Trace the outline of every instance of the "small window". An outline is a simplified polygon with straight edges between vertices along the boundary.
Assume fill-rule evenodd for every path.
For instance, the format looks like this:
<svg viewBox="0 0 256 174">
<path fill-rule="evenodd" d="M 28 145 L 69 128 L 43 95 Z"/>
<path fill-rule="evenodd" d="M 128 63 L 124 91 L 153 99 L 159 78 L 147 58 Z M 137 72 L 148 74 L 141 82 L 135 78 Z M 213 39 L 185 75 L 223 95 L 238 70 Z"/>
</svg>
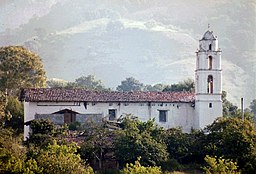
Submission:
<svg viewBox="0 0 256 174">
<path fill-rule="evenodd" d="M 212 69 L 212 56 L 209 56 L 208 59 L 208 69 Z"/>
<path fill-rule="evenodd" d="M 212 45 L 210 43 L 209 48 L 209 50 L 212 50 Z"/>
<path fill-rule="evenodd" d="M 207 92 L 210 94 L 214 93 L 213 92 L 213 77 L 214 76 L 210 75 L 208 77 L 207 83 L 208 81 Z"/>
<path fill-rule="evenodd" d="M 167 110 L 159 110 L 159 122 L 167 122 Z"/>
<path fill-rule="evenodd" d="M 209 103 L 209 108 L 212 108 L 212 103 Z"/>
<path fill-rule="evenodd" d="M 116 118 L 116 110 L 114 109 L 109 109 L 109 120 L 115 120 Z"/>
</svg>

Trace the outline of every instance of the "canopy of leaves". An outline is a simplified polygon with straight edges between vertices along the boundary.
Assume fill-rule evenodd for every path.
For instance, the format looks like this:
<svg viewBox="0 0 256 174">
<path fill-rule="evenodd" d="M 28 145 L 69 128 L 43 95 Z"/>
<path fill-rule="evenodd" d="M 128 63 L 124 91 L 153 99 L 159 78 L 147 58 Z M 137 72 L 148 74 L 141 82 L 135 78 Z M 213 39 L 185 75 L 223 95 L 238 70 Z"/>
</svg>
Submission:
<svg viewBox="0 0 256 174">
<path fill-rule="evenodd" d="M 1 129 L 0 130 L 0 153 L 0 173 L 41 173 L 42 171 L 37 165 L 36 161 L 32 159 L 28 159 L 26 158 L 25 149 L 21 147 L 21 141 L 20 137 L 15 136 L 13 131 L 9 129 L 5 129 L 3 128 Z"/>
<path fill-rule="evenodd" d="M 115 141 L 115 154 L 117 158 L 121 163 L 121 164 L 130 163 L 134 161 L 139 157 L 141 157 L 141 163 L 144 165 L 156 165 L 167 160 L 168 155 L 166 146 L 161 137 L 163 130 L 158 128 L 154 125 L 154 121 L 150 120 L 146 122 L 142 122 L 137 119 L 131 119 L 128 117 L 124 117 L 122 124 L 123 129 L 118 131 L 117 137 Z"/>
<path fill-rule="evenodd" d="M 9 114 L 10 118 L 5 121 L 5 127 L 10 127 L 15 130 L 18 134 L 23 132 L 24 130 L 24 125 L 23 127 L 24 121 L 24 113 L 23 104 L 19 101 L 17 97 L 13 96 L 8 96 L 7 99 L 7 104 L 5 108 L 5 112 Z"/>
<path fill-rule="evenodd" d="M 238 162 L 239 167 L 243 168 L 244 173 L 256 173 L 256 130 L 255 125 L 251 122 L 247 120 L 242 121 L 241 119 L 228 117 L 224 117 L 216 120 L 212 125 L 208 126 L 205 130 L 207 134 L 205 142 L 203 145 L 209 155 L 216 156 L 223 156 L 224 158 L 231 159 Z"/>
<path fill-rule="evenodd" d="M 93 173 L 93 169 L 89 166 L 87 165 L 83 162 L 78 154 L 76 154 L 77 150 L 77 148 L 76 144 L 72 143 L 68 145 L 58 145 L 56 141 L 54 141 L 53 145 L 48 145 L 45 149 L 41 149 L 37 155 L 36 160 L 39 166 L 43 169 L 43 173 L 54 174 L 58 173 L 65 174 L 81 174 L 79 173 L 91 174 Z"/>
<path fill-rule="evenodd" d="M 45 85 L 46 79 L 45 72 L 43 68 L 43 65 L 39 56 L 27 50 L 23 47 L 19 46 L 9 46 L 5 47 L 0 47 L 0 90 L 4 92 L 7 88 L 8 95 L 18 95 L 19 93 L 20 88 L 37 87 L 44 87 Z"/>
<path fill-rule="evenodd" d="M 82 158 L 86 160 L 91 164 L 93 164 L 95 160 L 99 161 L 99 168 L 103 167 L 102 166 L 102 161 L 104 160 L 104 156 L 109 152 L 109 150 L 113 148 L 113 132 L 108 129 L 110 128 L 105 127 L 105 123 L 103 122 L 98 122 L 91 120 L 88 119 L 82 126 L 84 127 L 82 136 L 84 137 L 84 140 L 82 144 L 81 143 L 81 148 L 78 150 Z"/>
<path fill-rule="evenodd" d="M 194 80 L 190 79 L 186 79 L 188 80 L 185 80 L 181 82 L 180 82 L 177 84 L 173 84 L 164 88 L 163 91 L 164 92 L 181 92 L 183 91 L 192 92 L 196 89 L 195 88 Z"/>
<path fill-rule="evenodd" d="M 250 104 L 250 108 L 253 114 L 256 116 L 256 99 L 254 99 Z"/>
<path fill-rule="evenodd" d="M 172 158 L 176 160 L 180 163 L 184 164 L 198 162 L 200 163 L 201 161 L 200 157 L 203 156 L 199 153 L 203 153 L 202 152 L 200 148 L 200 143 L 201 139 L 203 139 L 205 135 L 200 131 L 193 131 L 190 133 L 183 133 L 181 129 L 176 128 L 167 129 L 164 135 L 165 139 L 165 144 L 166 142 L 168 152 L 170 156 L 170 158 Z"/>
<path fill-rule="evenodd" d="M 239 170 L 238 172 L 238 167 L 236 162 L 232 162 L 234 161 L 228 159 L 224 159 L 221 157 L 217 159 L 215 158 L 217 157 L 211 157 L 208 155 L 204 158 L 208 165 L 208 166 L 203 167 L 205 174 L 240 174 Z"/>
<path fill-rule="evenodd" d="M 75 85 L 79 87 L 85 88 L 91 90 L 104 90 L 105 88 L 101 80 L 97 80 L 95 76 L 93 75 L 90 75 L 86 76 L 82 76 L 76 79 L 75 81 Z"/>
<path fill-rule="evenodd" d="M 143 85 L 144 87 L 143 83 L 140 83 L 139 81 L 132 77 L 130 77 L 126 78 L 123 82 L 122 80 L 121 85 L 117 86 L 116 90 L 119 91 L 125 92 L 134 91 L 142 91 L 143 89 Z"/>
<path fill-rule="evenodd" d="M 56 130 L 55 126 L 50 120 L 46 119 L 36 119 L 32 121 L 31 120 L 30 129 L 31 127 L 31 132 L 29 133 L 29 137 L 27 143 L 28 147 L 29 146 L 32 144 L 39 147 L 44 147 L 48 145 L 48 144 L 53 142 L 54 132 L 55 134 Z"/>
</svg>

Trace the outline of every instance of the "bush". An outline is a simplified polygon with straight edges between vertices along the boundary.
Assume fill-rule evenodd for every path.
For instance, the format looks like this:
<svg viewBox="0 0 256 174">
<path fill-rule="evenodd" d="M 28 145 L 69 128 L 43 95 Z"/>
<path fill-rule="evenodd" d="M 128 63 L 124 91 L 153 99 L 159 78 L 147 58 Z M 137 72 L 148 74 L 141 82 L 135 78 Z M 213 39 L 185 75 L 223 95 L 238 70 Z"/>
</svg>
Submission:
<svg viewBox="0 0 256 174">
<path fill-rule="evenodd" d="M 126 164 L 126 167 L 120 172 L 123 174 L 161 174 L 163 173 L 160 167 L 154 166 L 156 167 L 146 167 L 141 165 L 140 162 L 140 158 L 138 158 L 136 162 L 135 160 L 135 164 L 129 163 L 131 164 Z"/>
<path fill-rule="evenodd" d="M 204 170 L 206 174 L 240 174 L 239 170 L 238 172 L 238 167 L 236 162 L 232 162 L 234 161 L 228 159 L 224 159 L 221 157 L 217 159 L 217 157 L 211 157 L 207 155 L 204 159 L 208 165 L 207 167 L 203 167 Z"/>
<path fill-rule="evenodd" d="M 223 117 L 218 119 L 214 121 L 214 123 L 207 127 L 206 132 L 207 132 L 207 136 L 203 145 L 208 155 L 215 156 L 222 156 L 228 159 L 231 159 L 237 162 L 239 166 L 242 170 L 242 172 L 247 174 L 256 172 L 256 129 L 255 125 L 251 122 L 247 120 L 242 121 L 241 119 L 235 118 L 227 118 Z"/>
<path fill-rule="evenodd" d="M 73 143 L 68 145 L 58 145 L 56 141 L 54 141 L 53 145 L 48 145 L 48 147 L 44 149 L 40 150 L 36 158 L 38 165 L 43 168 L 43 173 L 54 174 L 58 173 L 65 174 L 81 174 L 79 173 L 91 174 L 93 173 L 93 169 L 88 165 L 87 165 L 81 160 L 80 156 L 76 154 L 77 152 L 77 148 L 76 144 Z"/>
<path fill-rule="evenodd" d="M 80 128 L 81 124 L 80 122 L 76 121 L 71 123 L 70 123 L 68 128 L 70 129 L 68 130 L 73 130 L 71 131 L 78 130 Z"/>
<path fill-rule="evenodd" d="M 154 121 L 150 120 L 146 122 L 142 122 L 137 119 L 133 120 L 129 118 L 125 118 L 122 123 L 123 130 L 116 131 L 117 133 L 114 144 L 115 148 L 115 154 L 122 167 L 126 163 L 130 163 L 136 160 L 140 155 L 141 159 L 141 163 L 144 165 L 148 165 L 152 166 L 159 165 L 167 160 L 168 156 L 167 148 L 164 142 L 161 138 L 161 130 L 154 125 Z"/>
</svg>

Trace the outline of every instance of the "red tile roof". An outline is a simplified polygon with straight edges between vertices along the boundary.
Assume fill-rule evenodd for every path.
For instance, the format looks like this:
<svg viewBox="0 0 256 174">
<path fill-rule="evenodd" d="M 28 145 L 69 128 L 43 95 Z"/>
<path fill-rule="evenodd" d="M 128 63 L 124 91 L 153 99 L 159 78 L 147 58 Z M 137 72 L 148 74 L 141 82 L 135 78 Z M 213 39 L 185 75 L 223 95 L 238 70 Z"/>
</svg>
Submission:
<svg viewBox="0 0 256 174">
<path fill-rule="evenodd" d="M 105 91 L 90 91 L 82 89 L 69 89 L 47 88 L 33 88 L 29 89 L 24 89 L 21 94 L 20 99 L 29 102 L 38 102 L 42 101 L 46 102 L 50 101 L 65 102 L 81 101 L 96 102 L 187 102 L 194 102 L 195 98 L 194 93 L 184 92 L 139 92 L 141 91 L 133 92 L 127 92 Z"/>
</svg>

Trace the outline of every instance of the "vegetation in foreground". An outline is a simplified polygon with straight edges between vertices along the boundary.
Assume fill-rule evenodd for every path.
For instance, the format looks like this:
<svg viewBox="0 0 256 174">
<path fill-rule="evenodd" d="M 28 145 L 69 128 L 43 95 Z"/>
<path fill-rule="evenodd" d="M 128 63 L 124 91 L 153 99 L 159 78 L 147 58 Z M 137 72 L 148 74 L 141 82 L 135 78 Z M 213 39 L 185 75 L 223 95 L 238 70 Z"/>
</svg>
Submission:
<svg viewBox="0 0 256 174">
<path fill-rule="evenodd" d="M 111 155 L 118 162 L 119 166 L 113 165 L 111 171 L 117 173 L 170 173 L 176 171 L 183 171 L 194 170 L 203 173 L 232 173 L 236 174 L 240 173 L 253 174 L 256 170 L 256 130 L 255 125 L 252 121 L 229 117 L 218 118 L 214 123 L 210 125 L 202 131 L 193 131 L 190 133 L 182 133 L 181 129 L 174 129 L 165 130 L 154 125 L 154 120 L 143 122 L 131 116 L 127 116 L 122 119 L 121 123 L 117 129 L 109 130 L 107 123 L 90 123 L 91 127 L 89 129 L 83 125 L 78 126 L 71 136 L 67 126 L 63 127 L 57 129 L 50 120 L 34 120 L 31 124 L 32 132 L 29 138 L 23 146 L 21 137 L 16 137 L 12 129 L 1 128 L 0 148 L 1 152 L 0 159 L 0 173 L 93 173 L 93 169 L 96 173 L 106 173 L 110 167 L 106 167 L 109 161 Z"/>
</svg>

